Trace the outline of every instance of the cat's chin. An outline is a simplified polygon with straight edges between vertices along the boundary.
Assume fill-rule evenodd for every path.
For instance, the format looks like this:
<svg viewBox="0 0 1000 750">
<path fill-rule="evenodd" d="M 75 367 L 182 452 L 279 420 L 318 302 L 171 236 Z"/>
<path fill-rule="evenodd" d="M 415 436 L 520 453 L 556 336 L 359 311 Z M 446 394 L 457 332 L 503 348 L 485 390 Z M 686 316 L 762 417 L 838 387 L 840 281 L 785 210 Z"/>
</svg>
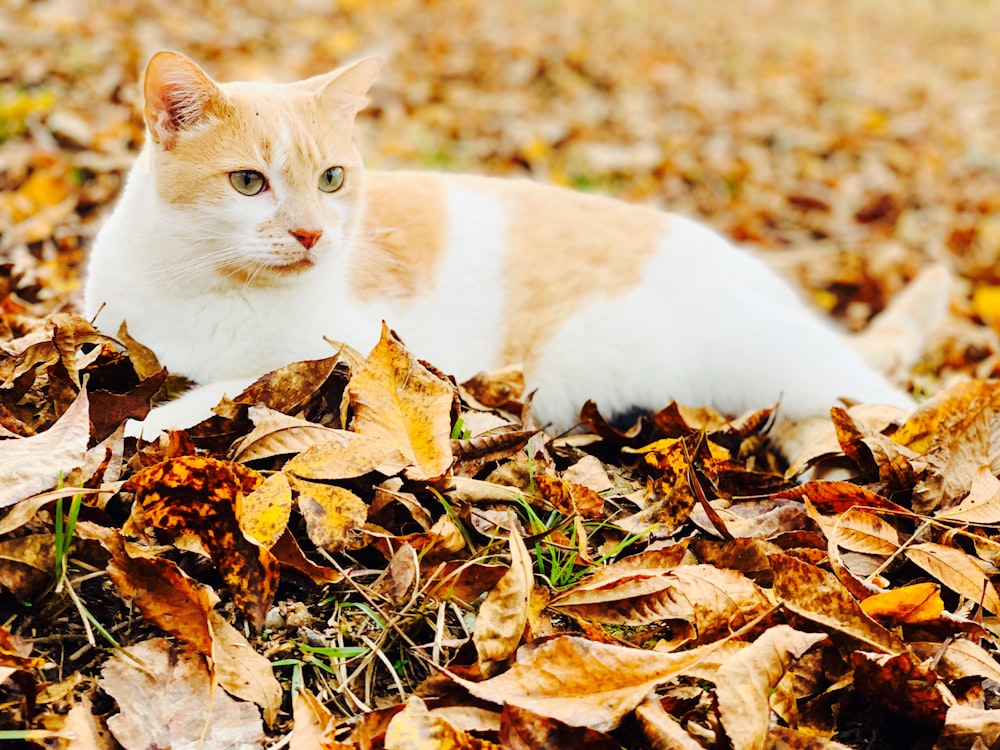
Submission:
<svg viewBox="0 0 1000 750">
<path fill-rule="evenodd" d="M 264 264 L 263 269 L 267 272 L 279 276 L 288 276 L 300 274 L 312 268 L 316 265 L 316 260 L 308 256 L 288 263 Z"/>
<path fill-rule="evenodd" d="M 292 279 L 309 271 L 316 266 L 316 259 L 309 257 L 305 257 L 286 263 L 258 263 L 253 266 L 224 267 L 219 270 L 219 274 L 228 282 L 245 287 L 267 287 L 284 280 Z"/>
</svg>

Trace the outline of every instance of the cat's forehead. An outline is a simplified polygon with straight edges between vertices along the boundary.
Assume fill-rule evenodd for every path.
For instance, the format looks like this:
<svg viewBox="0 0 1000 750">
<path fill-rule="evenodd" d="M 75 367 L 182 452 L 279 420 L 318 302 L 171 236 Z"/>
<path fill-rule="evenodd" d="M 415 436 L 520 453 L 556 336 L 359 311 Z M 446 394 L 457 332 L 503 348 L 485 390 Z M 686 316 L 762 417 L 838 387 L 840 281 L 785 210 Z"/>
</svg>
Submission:
<svg viewBox="0 0 1000 750">
<path fill-rule="evenodd" d="M 268 161 L 279 160 L 293 167 L 297 162 L 309 163 L 327 158 L 333 153 L 352 149 L 353 112 L 345 108 L 342 112 L 312 93 L 289 85 L 252 83 L 248 84 L 226 84 L 224 90 L 230 105 L 233 109 L 231 121 L 226 123 L 235 139 L 260 150 Z"/>
</svg>

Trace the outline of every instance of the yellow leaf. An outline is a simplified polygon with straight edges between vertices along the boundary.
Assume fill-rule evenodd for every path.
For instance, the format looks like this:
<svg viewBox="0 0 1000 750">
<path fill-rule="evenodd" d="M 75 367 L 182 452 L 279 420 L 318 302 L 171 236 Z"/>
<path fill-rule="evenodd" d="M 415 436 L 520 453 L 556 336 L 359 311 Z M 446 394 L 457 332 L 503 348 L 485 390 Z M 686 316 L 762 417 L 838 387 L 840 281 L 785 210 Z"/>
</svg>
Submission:
<svg viewBox="0 0 1000 750">
<path fill-rule="evenodd" d="M 323 480 L 329 481 L 355 478 L 374 471 L 389 475 L 396 474 L 409 464 L 397 447 L 380 435 L 371 436 L 344 430 L 327 429 L 323 441 L 308 448 L 285 464 L 284 471 L 304 479 Z"/>
<path fill-rule="evenodd" d="M 940 617 L 945 605 L 939 594 L 940 588 L 937 584 L 926 582 L 911 585 L 871 596 L 861 602 L 861 608 L 868 615 L 874 617 L 887 617 L 901 623 L 913 624 L 934 621 Z"/>
<path fill-rule="evenodd" d="M 1000 285 L 981 285 L 976 287 L 973 293 L 971 303 L 973 312 L 985 322 L 990 325 L 1000 321 Z"/>
<path fill-rule="evenodd" d="M 292 503 L 292 495 L 287 476 L 281 473 L 275 473 L 249 494 L 238 498 L 237 515 L 241 529 L 246 534 L 268 549 L 273 546 L 285 531 L 290 515 Z"/>
<path fill-rule="evenodd" d="M 364 523 L 367 516 L 367 506 L 359 497 L 349 490 L 337 486 L 299 480 L 292 477 L 292 485 L 299 492 L 298 506 L 306 522 L 307 535 L 314 544 L 329 551 L 339 551 L 352 545 L 353 538 Z"/>
<path fill-rule="evenodd" d="M 354 413 L 352 428 L 357 433 L 381 439 L 388 445 L 396 448 L 412 465 L 405 473 L 410 479 L 425 480 L 439 478 L 447 472 L 452 463 L 451 440 L 451 413 L 455 390 L 453 386 L 429 370 L 408 352 L 383 322 L 382 337 L 360 369 L 353 374 L 348 386 L 348 393 Z"/>
</svg>

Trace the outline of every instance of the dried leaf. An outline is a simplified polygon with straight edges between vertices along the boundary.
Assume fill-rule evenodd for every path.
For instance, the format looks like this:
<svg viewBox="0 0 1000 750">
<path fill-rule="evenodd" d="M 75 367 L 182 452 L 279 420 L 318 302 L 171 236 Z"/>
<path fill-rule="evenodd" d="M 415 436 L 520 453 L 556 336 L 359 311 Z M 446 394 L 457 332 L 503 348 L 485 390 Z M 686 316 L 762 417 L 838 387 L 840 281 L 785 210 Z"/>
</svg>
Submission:
<svg viewBox="0 0 1000 750">
<path fill-rule="evenodd" d="M 940 597 L 938 585 L 933 583 L 918 583 L 870 596 L 860 603 L 862 610 L 871 617 L 885 617 L 899 623 L 916 624 L 934 621 L 941 617 L 945 605 Z"/>
<path fill-rule="evenodd" d="M 397 473 L 407 466 L 408 462 L 396 446 L 379 436 L 370 436 L 343 430 L 327 430 L 323 441 L 311 446 L 285 464 L 284 472 L 306 479 L 330 481 L 355 478 L 374 471 L 390 476 Z"/>
<path fill-rule="evenodd" d="M 905 551 L 907 558 L 933 576 L 946 587 L 982 606 L 988 611 L 994 614 L 1000 613 L 1000 596 L 976 559 L 956 548 L 934 543 L 921 543 L 908 546 Z"/>
<path fill-rule="evenodd" d="M 947 708 L 952 699 L 939 683 L 936 674 L 924 665 L 917 663 L 911 655 L 906 653 L 894 655 L 857 651 L 851 655 L 851 663 L 855 671 L 854 682 L 863 695 L 877 705 L 917 722 L 938 729 L 943 725 Z"/>
<path fill-rule="evenodd" d="M 396 448 L 412 464 L 406 473 L 413 479 L 434 479 L 443 476 L 452 463 L 450 435 L 452 402 L 455 396 L 454 388 L 429 370 L 408 353 L 387 326 L 383 325 L 382 337 L 361 368 L 353 374 L 347 388 L 354 413 L 352 429 L 359 434 L 380 439 L 387 445 Z"/>
<path fill-rule="evenodd" d="M 771 723 L 769 699 L 773 691 L 792 662 L 826 637 L 822 634 L 805 633 L 784 625 L 778 625 L 767 630 L 749 646 L 728 659 L 719 669 L 716 681 L 716 693 L 722 725 L 735 750 L 752 750 L 764 746 Z"/>
<path fill-rule="evenodd" d="M 295 691 L 292 706 L 293 729 L 289 736 L 289 750 L 332 750 L 336 745 L 333 739 L 332 714 L 315 696 L 308 688 L 302 687 Z"/>
<path fill-rule="evenodd" d="M 187 456 L 163 462 L 140 472 L 131 479 L 146 524 L 172 540 L 185 533 L 196 537 L 212 557 L 225 581 L 232 591 L 234 602 L 248 617 L 256 628 L 260 628 L 275 593 L 279 575 L 277 562 L 267 549 L 245 535 L 236 516 L 243 496 L 255 490 L 264 481 L 261 475 L 239 464 L 196 456 Z"/>
<path fill-rule="evenodd" d="M 89 405 L 86 390 L 80 390 L 73 402 L 53 426 L 41 434 L 20 438 L 8 438 L 0 441 L 0 508 L 8 507 L 30 496 L 54 488 L 61 477 L 82 464 L 90 437 Z"/>
<path fill-rule="evenodd" d="M 143 555 L 135 548 L 126 544 L 107 567 L 108 575 L 125 598 L 130 598 L 145 618 L 189 645 L 200 654 L 207 656 L 213 653 L 213 634 L 209 616 L 218 599 L 214 592 L 190 578 L 171 560 Z"/>
<path fill-rule="evenodd" d="M 281 686 L 273 673 L 272 665 L 266 657 L 256 652 L 243 634 L 225 620 L 218 612 L 213 611 L 208 614 L 213 636 L 213 646 L 211 654 L 214 677 L 227 692 L 234 697 L 255 703 L 262 708 L 264 719 L 268 726 L 273 726 L 277 718 L 283 695 Z"/>
<path fill-rule="evenodd" d="M 506 704 L 503 708 L 500 742 L 504 750 L 534 750 L 538 748 L 587 748 L 587 750 L 621 750 L 621 746 L 609 735 L 589 728 L 569 726 L 557 720 L 539 715 L 511 704 Z"/>
<path fill-rule="evenodd" d="M 906 650 L 906 645 L 900 638 L 874 621 L 864 613 L 859 604 L 833 575 L 814 566 L 788 555 L 771 555 L 771 560 L 774 577 L 773 593 L 787 607 L 798 615 L 821 626 L 829 632 L 839 633 L 888 653 L 900 653 Z"/>
<path fill-rule="evenodd" d="M 286 531 L 292 506 L 292 491 L 287 475 L 279 472 L 267 477 L 261 484 L 246 495 L 238 496 L 237 516 L 243 533 L 269 550 Z"/>
<path fill-rule="evenodd" d="M 525 646 L 518 650 L 515 662 L 507 672 L 482 682 L 473 682 L 451 675 L 453 679 L 479 698 L 499 704 L 511 704 L 574 726 L 584 726 L 603 731 L 610 731 L 643 700 L 651 689 L 696 666 L 719 647 L 716 643 L 682 652 L 668 654 L 605 644 L 576 636 L 558 636 L 548 640 Z"/>
<path fill-rule="evenodd" d="M 751 581 L 739 573 L 706 565 L 687 565 L 668 570 L 622 570 L 617 579 L 603 572 L 591 580 L 586 580 L 550 601 L 550 607 L 591 621 L 636 626 L 670 620 L 680 620 L 691 627 L 691 636 L 702 642 L 714 636 L 737 628 L 771 608 L 771 604 L 762 591 Z"/>
<path fill-rule="evenodd" d="M 511 560 L 510 568 L 487 595 L 477 614 L 473 635 L 479 663 L 488 674 L 488 664 L 505 659 L 512 654 L 520 643 L 528 617 L 528 603 L 534 580 L 531 558 L 519 533 L 512 526 L 509 536 Z"/>
<path fill-rule="evenodd" d="M 938 518 L 972 524 L 989 524 L 1000 523 L 1000 482 L 994 474 L 990 466 L 980 466 L 976 471 L 972 481 L 971 488 L 968 496 L 958 504 L 935 514 Z"/>
<path fill-rule="evenodd" d="M 106 721 L 117 741 L 128 750 L 144 750 L 150 747 L 210 746 L 214 748 L 240 750 L 248 746 L 261 746 L 265 738 L 258 710 L 251 704 L 234 701 L 221 688 L 213 687 L 203 658 L 195 653 L 178 650 L 165 639 L 152 639 L 130 647 L 129 652 L 142 666 L 122 655 L 113 655 L 101 670 L 101 687 L 118 702 L 119 712 Z"/>
<path fill-rule="evenodd" d="M 365 521 L 367 513 L 367 506 L 359 497 L 349 490 L 333 485 L 298 480 L 293 477 L 292 485 L 298 494 L 298 507 L 305 521 L 309 538 L 317 546 L 330 551 L 338 551 L 351 547 Z"/>
<path fill-rule="evenodd" d="M 833 523 L 825 530 L 830 541 L 852 551 L 868 554 L 888 556 L 894 554 L 899 546 L 899 538 L 897 530 L 891 525 L 876 515 L 861 510 L 856 505 L 837 517 Z"/>
<path fill-rule="evenodd" d="M 278 411 L 255 404 L 249 408 L 248 415 L 254 426 L 253 430 L 234 444 L 232 450 L 233 459 L 242 462 L 246 462 L 280 455 L 299 454 L 313 446 L 325 442 L 341 432 L 300 418 L 289 416 Z"/>
<path fill-rule="evenodd" d="M 422 699 L 412 695 L 407 702 L 405 708 L 392 719 L 385 734 L 385 750 L 500 750 L 500 745 L 478 739 L 467 733 L 460 731 L 443 718 L 429 712 Z"/>
</svg>

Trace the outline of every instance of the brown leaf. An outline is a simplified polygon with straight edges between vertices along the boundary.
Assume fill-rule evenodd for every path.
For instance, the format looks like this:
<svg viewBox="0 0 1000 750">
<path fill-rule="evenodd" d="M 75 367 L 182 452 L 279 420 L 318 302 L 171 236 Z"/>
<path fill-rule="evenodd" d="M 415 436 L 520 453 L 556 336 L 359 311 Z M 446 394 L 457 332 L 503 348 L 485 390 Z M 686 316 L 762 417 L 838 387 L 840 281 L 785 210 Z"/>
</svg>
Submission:
<svg viewBox="0 0 1000 750">
<path fill-rule="evenodd" d="M 411 696 L 406 703 L 406 707 L 391 720 L 385 734 L 385 750 L 500 750 L 500 745 L 479 739 L 468 733 L 459 730 L 442 717 L 432 714 L 427 708 L 422 699 L 416 696 Z"/>
<path fill-rule="evenodd" d="M 208 614 L 213 636 L 211 655 L 214 679 L 233 697 L 252 702 L 261 707 L 265 721 L 269 726 L 273 726 L 277 718 L 283 695 L 282 688 L 274 674 L 272 665 L 266 657 L 256 652 L 244 635 L 224 619 L 218 612 L 213 611 Z"/>
<path fill-rule="evenodd" d="M 854 683 L 864 696 L 879 706 L 937 730 L 943 725 L 950 697 L 939 684 L 936 674 L 924 665 L 917 663 L 909 653 L 902 653 L 897 655 L 879 654 L 863 651 L 855 651 L 851 656 L 851 663 L 855 671 Z"/>
<path fill-rule="evenodd" d="M 261 475 L 239 464 L 197 456 L 186 456 L 169 460 L 139 472 L 130 481 L 146 524 L 172 540 L 183 534 L 194 535 L 209 553 L 232 592 L 234 602 L 259 630 L 278 586 L 278 563 L 267 549 L 245 535 L 236 516 L 243 496 L 252 492 L 264 481 Z"/>
<path fill-rule="evenodd" d="M 975 380 L 960 383 L 922 404 L 895 434 L 892 439 L 922 455 L 927 468 L 925 477 L 916 488 L 913 509 L 924 514 L 951 505 L 955 499 L 968 493 L 979 467 L 987 465 L 1000 470 L 1000 446 L 997 442 L 1000 431 L 1000 382 Z"/>
<path fill-rule="evenodd" d="M 945 643 L 929 642 L 912 642 L 911 646 L 915 654 L 922 660 L 932 660 L 935 665 L 935 670 L 944 680 L 953 681 L 974 676 L 1000 682 L 1000 665 L 991 653 L 981 646 L 966 638 L 959 637 Z"/>
<path fill-rule="evenodd" d="M 703 750 L 703 746 L 698 742 L 672 717 L 664 709 L 659 698 L 656 694 L 649 694 L 636 709 L 635 714 L 644 735 L 649 740 L 652 747 L 667 750 Z"/>
<path fill-rule="evenodd" d="M 532 561 L 524 542 L 517 530 L 512 526 L 510 530 L 509 541 L 511 560 L 510 568 L 487 595 L 477 614 L 472 638 L 475 645 L 480 666 L 488 674 L 490 663 L 500 661 L 511 655 L 520 643 L 527 623 L 529 598 L 534 582 Z"/>
<path fill-rule="evenodd" d="M 991 524 L 1000 523 L 1000 480 L 994 475 L 990 466 L 980 466 L 976 471 L 971 484 L 969 495 L 958 504 L 935 514 L 937 518 L 971 524 Z"/>
<path fill-rule="evenodd" d="M 331 750 L 337 746 L 334 739 L 333 715 L 307 687 L 300 687 L 295 692 L 292 704 L 293 728 L 289 736 L 289 750 Z"/>
<path fill-rule="evenodd" d="M 504 705 L 501 721 L 500 744 L 506 750 L 535 750 L 540 747 L 555 750 L 570 750 L 584 747 L 588 750 L 621 750 L 621 746 L 609 735 L 584 727 L 573 727 L 554 719 L 538 715 L 526 709 L 510 704 Z"/>
<path fill-rule="evenodd" d="M 371 584 L 372 592 L 381 596 L 388 600 L 394 607 L 401 608 L 411 599 L 420 582 L 420 573 L 419 562 L 412 546 L 404 543 L 391 558 L 383 574 Z"/>
<path fill-rule="evenodd" d="M 213 686 L 203 657 L 195 653 L 178 649 L 165 639 L 152 639 L 129 647 L 128 652 L 139 664 L 123 655 L 113 655 L 101 670 L 100 687 L 117 701 L 119 712 L 108 719 L 106 723 L 117 741 L 127 748 L 198 746 L 237 750 L 249 746 L 260 746 L 265 740 L 258 710 L 251 704 L 234 701 L 221 688 Z"/>
<path fill-rule="evenodd" d="M 299 454 L 311 447 L 325 442 L 341 432 L 300 418 L 289 416 L 281 412 L 255 404 L 249 408 L 248 415 L 255 429 L 232 445 L 232 460 L 245 462 L 282 455 Z"/>
<path fill-rule="evenodd" d="M 947 710 L 943 728 L 935 746 L 935 750 L 976 750 L 996 747 L 1000 741 L 1000 709 L 982 709 L 970 706 L 950 705 Z"/>
<path fill-rule="evenodd" d="M 735 750 L 754 750 L 764 745 L 771 725 L 770 696 L 792 662 L 826 637 L 822 634 L 800 632 L 786 625 L 777 625 L 767 630 L 751 644 L 724 662 L 720 668 L 716 680 L 716 693 L 722 725 Z"/>
<path fill-rule="evenodd" d="M 131 600 L 146 619 L 190 646 L 201 655 L 210 656 L 213 651 L 213 638 L 209 615 L 219 597 L 207 587 L 190 578 L 172 561 L 164 558 L 147 556 L 129 545 L 125 545 L 107 566 L 108 575 L 123 596 Z"/>
<path fill-rule="evenodd" d="M 635 626 L 678 619 L 690 627 L 690 636 L 701 642 L 739 627 L 772 607 L 766 596 L 754 583 L 737 572 L 708 565 L 685 565 L 670 570 L 614 568 L 611 564 L 592 579 L 585 580 L 552 600 L 550 607 L 595 622 Z M 617 576 L 612 577 L 613 571 L 619 571 Z"/>
<path fill-rule="evenodd" d="M 88 396 L 85 390 L 80 390 L 72 404 L 52 427 L 40 434 L 22 438 L 9 438 L 0 441 L 0 508 L 7 507 L 23 499 L 55 487 L 60 477 L 82 464 L 90 438 L 90 426 Z"/>
<path fill-rule="evenodd" d="M 480 404 L 488 408 L 520 411 L 525 387 L 523 371 L 519 365 L 492 372 L 480 372 L 467 381 L 461 384 L 461 388 L 467 391 Z"/>
<path fill-rule="evenodd" d="M 337 583 L 343 579 L 342 574 L 332 568 L 317 565 L 305 557 L 304 553 L 290 531 L 286 531 L 269 550 L 281 565 L 298 571 L 318 584 L 331 583 Z"/>
<path fill-rule="evenodd" d="M 849 550 L 866 554 L 888 556 L 895 553 L 899 546 L 899 536 L 896 528 L 878 516 L 859 509 L 858 506 L 854 506 L 832 519 L 822 520 L 823 529 L 829 540 Z"/>
<path fill-rule="evenodd" d="M 920 543 L 907 546 L 905 550 L 906 557 L 933 576 L 945 586 L 966 598 L 982 606 L 988 611 L 994 614 L 1000 613 L 1000 596 L 978 562 L 962 550 L 944 545 L 932 543 Z"/>
<path fill-rule="evenodd" d="M 390 476 L 397 473 L 407 466 L 408 462 L 397 446 L 380 436 L 371 436 L 344 430 L 327 430 L 323 441 L 309 447 L 286 463 L 284 472 L 306 479 L 330 481 L 355 478 L 374 471 Z"/>
<path fill-rule="evenodd" d="M 253 404 L 261 403 L 273 410 L 287 414 L 292 414 L 303 407 L 312 397 L 331 377 L 335 377 L 335 369 L 342 360 L 340 354 L 322 359 L 297 362 L 279 368 L 261 377 L 234 399 L 235 403 Z"/>
<path fill-rule="evenodd" d="M 91 418 L 95 440 L 101 441 L 110 435 L 129 418 L 142 420 L 149 414 L 151 402 L 163 386 L 167 378 L 167 370 L 162 370 L 141 381 L 133 388 L 124 393 L 113 393 L 102 390 L 95 390 L 89 393 Z"/>
<path fill-rule="evenodd" d="M 27 600 L 36 595 L 50 582 L 53 573 L 55 559 L 53 534 L 45 532 L 20 536 L 0 541 L 0 585 L 22 600 Z"/>
<path fill-rule="evenodd" d="M 388 446 L 396 448 L 412 465 L 406 472 L 410 478 L 424 480 L 439 478 L 445 474 L 452 462 L 450 435 L 452 405 L 455 398 L 455 388 L 433 374 L 404 349 L 402 344 L 383 323 L 382 337 L 361 368 L 354 372 L 347 388 L 354 414 L 352 429 L 359 434 L 380 439 Z"/>
<path fill-rule="evenodd" d="M 604 500 L 597 492 L 582 485 L 576 484 L 559 477 L 543 475 L 535 478 L 536 486 L 543 497 L 565 516 L 580 515 L 586 518 L 598 518 L 603 514 L 604 506 Z"/>
<path fill-rule="evenodd" d="M 599 643 L 579 636 L 557 636 L 551 639 L 521 647 L 511 668 L 499 676 L 477 683 L 451 675 L 453 679 L 478 698 L 499 704 L 511 704 L 574 726 L 584 726 L 603 731 L 610 731 L 643 700 L 650 690 L 695 666 L 719 647 L 718 643 L 671 654 Z"/>
<path fill-rule="evenodd" d="M 840 514 L 854 507 L 872 510 L 888 510 L 900 515 L 910 514 L 907 509 L 868 489 L 859 485 L 844 481 L 811 481 L 800 486 L 776 494 L 776 497 L 791 499 L 807 499 L 821 512 L 828 514 Z"/>
<path fill-rule="evenodd" d="M 833 575 L 821 569 L 788 555 L 771 555 L 771 560 L 774 577 L 773 594 L 787 607 L 796 614 L 822 627 L 829 632 L 839 633 L 888 653 L 900 653 L 906 651 L 906 645 L 900 638 L 874 621 L 864 613 L 859 604 Z"/>
</svg>

